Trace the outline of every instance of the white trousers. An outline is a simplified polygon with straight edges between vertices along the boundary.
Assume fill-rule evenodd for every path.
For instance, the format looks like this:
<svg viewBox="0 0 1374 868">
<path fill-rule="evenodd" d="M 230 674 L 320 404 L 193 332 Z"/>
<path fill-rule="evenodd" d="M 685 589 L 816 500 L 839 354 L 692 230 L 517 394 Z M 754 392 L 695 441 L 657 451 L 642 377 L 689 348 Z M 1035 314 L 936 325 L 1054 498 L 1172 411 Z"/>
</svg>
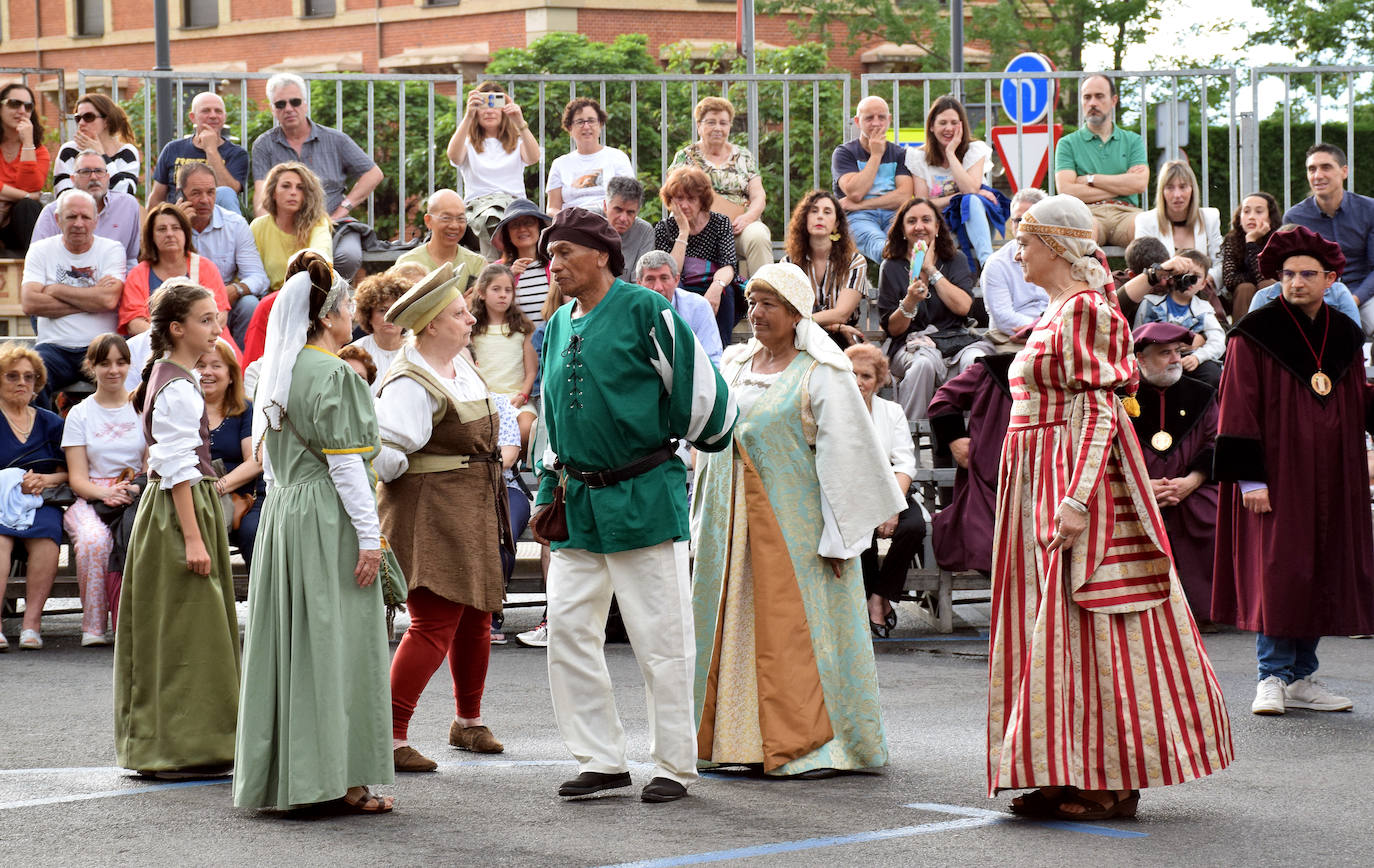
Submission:
<svg viewBox="0 0 1374 868">
<path fill-rule="evenodd" d="M 696 732 L 693 703 L 695 652 L 687 541 L 667 543 L 608 555 L 567 548 L 552 552 L 548 577 L 548 669 L 555 716 L 562 738 L 583 772 L 616 773 L 627 771 L 626 736 L 618 715 L 604 652 L 606 618 L 614 594 L 645 683 L 655 775 L 687 785 L 696 780 Z"/>
</svg>

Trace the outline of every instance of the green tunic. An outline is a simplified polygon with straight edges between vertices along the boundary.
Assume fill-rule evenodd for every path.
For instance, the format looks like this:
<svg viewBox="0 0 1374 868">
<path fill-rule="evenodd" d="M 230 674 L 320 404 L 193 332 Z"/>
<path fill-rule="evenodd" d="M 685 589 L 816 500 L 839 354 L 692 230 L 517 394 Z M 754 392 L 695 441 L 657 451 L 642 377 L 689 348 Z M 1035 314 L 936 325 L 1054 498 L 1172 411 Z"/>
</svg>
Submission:
<svg viewBox="0 0 1374 868">
<path fill-rule="evenodd" d="M 671 438 L 681 438 L 707 453 L 727 448 L 736 414 L 728 389 L 687 324 L 659 293 L 616 279 L 601 302 L 585 316 L 571 318 L 572 304 L 562 306 L 548 323 L 543 342 L 542 373 L 543 409 L 550 450 L 562 461 L 580 470 L 610 470 L 651 454 Z M 598 490 L 568 478 L 565 493 L 570 540 L 552 543 L 554 549 L 570 547 L 606 554 L 689 538 L 685 465 L 672 459 L 636 477 Z M 541 460 L 541 486 L 536 506 L 550 502 L 557 479 L 552 467 Z"/>
<path fill-rule="evenodd" d="M 353 575 L 358 555 L 358 539 L 323 460 L 306 449 L 285 424 L 282 431 L 268 431 L 264 440 L 274 478 L 263 508 L 251 578 L 234 785 L 235 806 L 280 809 L 339 798 L 349 786 L 391 783 L 393 777 L 388 646 L 380 581 L 359 589 Z M 336 356 L 307 345 L 294 365 L 287 413 L 299 434 L 315 449 L 328 454 L 361 454 L 369 463 L 379 450 L 377 423 L 367 384 Z"/>
</svg>

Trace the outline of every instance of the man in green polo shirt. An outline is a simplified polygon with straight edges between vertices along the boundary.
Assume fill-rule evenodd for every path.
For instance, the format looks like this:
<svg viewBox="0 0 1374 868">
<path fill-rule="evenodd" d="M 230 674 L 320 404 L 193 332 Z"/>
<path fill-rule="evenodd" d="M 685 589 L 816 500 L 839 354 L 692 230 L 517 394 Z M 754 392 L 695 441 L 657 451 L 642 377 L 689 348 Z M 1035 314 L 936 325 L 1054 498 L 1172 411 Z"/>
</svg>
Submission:
<svg viewBox="0 0 1374 868">
<path fill-rule="evenodd" d="M 460 266 L 464 267 L 465 281 L 464 290 L 472 286 L 487 263 L 481 254 L 463 247 L 460 243 L 467 230 L 467 219 L 464 201 L 453 189 L 439 189 L 427 199 L 424 221 L 431 235 L 426 243 L 406 252 L 397 259 L 397 265 L 414 262 L 422 266 L 427 273 L 436 269 L 445 262 L 451 263 L 456 273 Z"/>
<path fill-rule="evenodd" d="M 1055 181 L 1057 192 L 1074 196 L 1088 205 L 1095 218 L 1098 243 L 1125 247 L 1134 239 L 1134 216 L 1140 212 L 1141 198 L 1149 183 L 1149 170 L 1144 142 L 1139 134 L 1115 126 L 1113 119 L 1119 98 L 1115 82 L 1105 75 L 1093 74 L 1082 80 L 1080 90 L 1084 126 L 1060 140 L 1055 151 Z"/>
</svg>

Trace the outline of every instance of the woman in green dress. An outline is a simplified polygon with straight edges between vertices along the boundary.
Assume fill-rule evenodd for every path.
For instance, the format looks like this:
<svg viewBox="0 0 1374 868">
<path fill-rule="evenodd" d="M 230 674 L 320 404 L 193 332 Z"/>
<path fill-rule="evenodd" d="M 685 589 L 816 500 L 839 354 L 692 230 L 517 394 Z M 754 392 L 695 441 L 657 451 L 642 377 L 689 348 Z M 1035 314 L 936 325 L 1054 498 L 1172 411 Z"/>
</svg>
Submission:
<svg viewBox="0 0 1374 868">
<path fill-rule="evenodd" d="M 270 315 L 253 427 L 254 449 L 260 451 L 269 483 L 251 573 L 234 783 L 235 806 L 283 810 L 329 802 L 348 812 L 378 814 L 392 811 L 392 797 L 374 794 L 367 785 L 393 782 L 390 736 L 389 658 L 382 587 L 377 581 L 382 555 L 370 462 L 379 450 L 377 423 L 367 384 L 334 354 L 351 340 L 352 304 L 347 286 L 322 257 L 310 252 L 299 258 Z"/>
<path fill-rule="evenodd" d="M 220 333 L 217 308 L 210 291 L 183 278 L 166 282 L 151 305 L 150 356 L 132 403 L 143 415 L 150 483 L 142 498 L 132 530 L 122 585 L 116 636 L 114 681 L 116 746 L 119 765 L 163 780 L 225 775 L 233 762 L 239 671 L 239 637 L 227 537 L 209 454 L 208 421 L 198 379 L 192 369 L 201 355 L 213 349 Z"/>
</svg>

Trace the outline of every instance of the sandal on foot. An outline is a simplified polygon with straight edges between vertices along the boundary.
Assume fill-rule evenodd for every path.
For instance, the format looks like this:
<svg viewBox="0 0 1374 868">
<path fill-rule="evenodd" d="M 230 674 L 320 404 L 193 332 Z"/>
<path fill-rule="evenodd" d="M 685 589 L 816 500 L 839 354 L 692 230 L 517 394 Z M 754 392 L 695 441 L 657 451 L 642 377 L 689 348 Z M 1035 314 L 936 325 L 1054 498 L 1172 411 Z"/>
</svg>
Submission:
<svg viewBox="0 0 1374 868">
<path fill-rule="evenodd" d="M 382 796 L 365 789 L 361 798 L 356 801 L 351 800 L 346 796 L 339 798 L 338 804 L 341 811 L 345 813 L 374 815 L 388 813 L 394 809 L 394 799 L 390 796 Z"/>
<path fill-rule="evenodd" d="M 895 607 L 889 606 L 884 622 L 889 632 L 894 629 L 895 629 L 898 623 L 898 619 Z"/>
<path fill-rule="evenodd" d="M 870 627 L 873 637 L 883 639 L 890 638 L 890 631 L 886 624 L 870 621 Z"/>
<path fill-rule="evenodd" d="M 1104 804 L 1088 797 L 1080 791 L 1067 795 L 1056 808 L 1054 815 L 1057 819 L 1071 821 L 1098 821 L 1119 818 L 1133 818 L 1136 814 L 1140 794 L 1138 790 L 1132 790 L 1125 798 L 1119 797 L 1113 792 L 1107 792 L 1113 801 Z M 1064 811 L 1064 805 L 1080 805 L 1084 810 L 1077 812 Z"/>
<path fill-rule="evenodd" d="M 1056 812 L 1060 804 L 1073 794 L 1074 790 L 1069 787 L 1058 787 L 1053 795 L 1045 793 L 1047 788 L 1040 788 L 1018 796 L 1019 802 L 1014 799 L 1008 808 L 1011 812 L 1020 816 L 1039 818 L 1053 818 L 1057 816 Z"/>
</svg>

